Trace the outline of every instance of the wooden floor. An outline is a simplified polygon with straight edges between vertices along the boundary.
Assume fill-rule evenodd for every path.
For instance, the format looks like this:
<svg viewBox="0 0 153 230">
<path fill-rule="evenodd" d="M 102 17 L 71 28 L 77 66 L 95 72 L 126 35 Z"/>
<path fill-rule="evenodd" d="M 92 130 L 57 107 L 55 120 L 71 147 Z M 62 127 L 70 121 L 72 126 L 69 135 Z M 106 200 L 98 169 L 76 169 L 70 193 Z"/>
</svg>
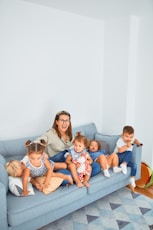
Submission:
<svg viewBox="0 0 153 230">
<path fill-rule="evenodd" d="M 144 195 L 152 199 L 153 199 L 153 183 L 150 187 L 146 188 L 141 188 L 137 187 L 133 188 L 129 185 L 127 187 L 131 189 L 133 193 L 134 192 L 139 193 Z"/>
<path fill-rule="evenodd" d="M 135 190 L 135 192 L 142 194 L 148 197 L 153 199 L 153 183 L 150 187 L 146 188 L 140 188 L 136 187 Z"/>
</svg>

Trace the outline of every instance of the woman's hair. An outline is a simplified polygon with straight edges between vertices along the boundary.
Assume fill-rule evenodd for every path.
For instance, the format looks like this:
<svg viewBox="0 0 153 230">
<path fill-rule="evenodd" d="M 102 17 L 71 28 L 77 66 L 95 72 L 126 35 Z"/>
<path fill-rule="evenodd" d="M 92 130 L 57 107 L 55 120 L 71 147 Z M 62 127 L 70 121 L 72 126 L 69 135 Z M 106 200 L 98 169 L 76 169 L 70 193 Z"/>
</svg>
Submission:
<svg viewBox="0 0 153 230">
<path fill-rule="evenodd" d="M 100 143 L 96 140 L 91 140 L 89 143 L 90 146 L 91 142 L 96 142 L 98 147 L 98 149 L 99 151 L 102 147 Z"/>
<path fill-rule="evenodd" d="M 9 176 L 16 177 L 17 175 L 16 169 L 22 168 L 21 167 L 21 162 L 17 160 L 11 160 L 11 161 L 6 163 L 5 167 L 7 172 Z"/>
<path fill-rule="evenodd" d="M 31 154 L 33 152 L 42 152 L 43 153 L 45 149 L 46 145 L 46 142 L 43 138 L 42 140 L 41 138 L 40 143 L 36 143 L 31 141 L 32 140 L 28 140 L 25 142 L 25 146 L 26 146 L 28 150 L 28 154 Z"/>
<path fill-rule="evenodd" d="M 131 126 L 124 126 L 123 129 L 123 133 L 134 134 L 134 128 Z"/>
<path fill-rule="evenodd" d="M 88 138 L 83 135 L 81 135 L 81 132 L 77 132 L 75 137 L 73 141 L 73 145 L 75 142 L 76 141 L 77 141 L 81 143 L 83 143 L 86 148 L 89 146 L 89 140 L 87 139 Z"/>
<path fill-rule="evenodd" d="M 71 141 L 73 137 L 72 132 L 71 117 L 70 113 L 67 112 L 63 110 L 63 111 L 58 112 L 55 117 L 52 128 L 56 130 L 58 136 L 61 138 L 61 134 L 58 129 L 58 124 L 57 126 L 56 121 L 58 121 L 59 120 L 61 115 L 67 115 L 69 118 L 69 126 L 66 132 L 66 133 L 70 140 Z"/>
</svg>

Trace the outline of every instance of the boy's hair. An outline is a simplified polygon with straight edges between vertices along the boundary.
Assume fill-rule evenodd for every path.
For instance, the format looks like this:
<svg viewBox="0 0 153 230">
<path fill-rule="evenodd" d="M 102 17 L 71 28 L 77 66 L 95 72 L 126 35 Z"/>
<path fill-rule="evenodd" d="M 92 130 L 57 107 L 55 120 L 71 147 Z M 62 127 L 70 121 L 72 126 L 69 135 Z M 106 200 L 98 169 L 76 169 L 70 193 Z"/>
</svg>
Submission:
<svg viewBox="0 0 153 230">
<path fill-rule="evenodd" d="M 100 143 L 96 140 L 92 140 L 89 142 L 89 146 L 91 142 L 96 142 L 98 146 L 98 150 L 100 150 L 102 147 Z"/>
<path fill-rule="evenodd" d="M 63 110 L 63 111 L 58 112 L 55 116 L 55 117 L 52 128 L 56 130 L 58 136 L 61 138 L 61 134 L 58 129 L 58 124 L 57 126 L 56 121 L 58 121 L 59 120 L 61 115 L 65 115 L 69 116 L 69 120 L 70 120 L 68 129 L 67 129 L 66 133 L 68 136 L 70 140 L 71 141 L 73 137 L 72 132 L 71 117 L 70 113 L 68 113 L 68 112 Z"/>
<path fill-rule="evenodd" d="M 16 177 L 17 176 L 16 171 L 16 169 L 21 168 L 21 162 L 17 160 L 11 160 L 11 161 L 6 163 L 5 168 L 6 166 L 6 170 L 9 176 Z"/>
<path fill-rule="evenodd" d="M 123 133 L 133 134 L 134 132 L 134 128 L 131 126 L 124 126 L 123 129 Z"/>
<path fill-rule="evenodd" d="M 73 141 L 73 145 L 75 141 L 77 141 L 83 143 L 86 148 L 89 146 L 89 142 L 87 138 L 83 135 L 82 136 L 80 132 L 77 132 L 77 133 Z"/>
<path fill-rule="evenodd" d="M 46 145 L 46 141 L 42 139 L 41 138 L 40 143 L 36 143 L 31 141 L 32 140 L 28 140 L 25 142 L 25 146 L 26 146 L 28 150 L 28 154 L 31 154 L 33 152 L 40 152 L 38 153 L 42 152 L 43 153 L 45 149 Z"/>
</svg>

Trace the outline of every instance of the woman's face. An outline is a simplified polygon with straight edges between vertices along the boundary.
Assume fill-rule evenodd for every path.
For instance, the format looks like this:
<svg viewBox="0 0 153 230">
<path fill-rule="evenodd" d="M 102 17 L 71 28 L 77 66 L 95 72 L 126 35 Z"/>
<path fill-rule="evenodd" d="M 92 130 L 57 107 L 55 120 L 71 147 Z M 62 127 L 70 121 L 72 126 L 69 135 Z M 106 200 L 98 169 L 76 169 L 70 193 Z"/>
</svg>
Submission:
<svg viewBox="0 0 153 230">
<path fill-rule="evenodd" d="M 65 133 L 67 130 L 70 124 L 70 119 L 68 115 L 60 115 L 58 120 L 56 122 L 57 126 L 58 124 L 58 129 L 60 133 Z"/>
</svg>

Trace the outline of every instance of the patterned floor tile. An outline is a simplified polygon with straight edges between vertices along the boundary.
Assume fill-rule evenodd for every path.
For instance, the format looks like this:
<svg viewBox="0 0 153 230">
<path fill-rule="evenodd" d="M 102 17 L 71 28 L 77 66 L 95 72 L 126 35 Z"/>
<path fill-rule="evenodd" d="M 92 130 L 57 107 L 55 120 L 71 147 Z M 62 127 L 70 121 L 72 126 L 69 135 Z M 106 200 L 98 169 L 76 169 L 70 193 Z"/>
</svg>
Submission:
<svg viewBox="0 0 153 230">
<path fill-rule="evenodd" d="M 40 230 L 96 230 L 139 230 L 153 230 L 153 200 L 149 198 L 142 195 L 138 194 L 131 193 L 130 189 L 124 188 L 115 192 L 97 201 L 66 216 L 39 229 Z"/>
</svg>

